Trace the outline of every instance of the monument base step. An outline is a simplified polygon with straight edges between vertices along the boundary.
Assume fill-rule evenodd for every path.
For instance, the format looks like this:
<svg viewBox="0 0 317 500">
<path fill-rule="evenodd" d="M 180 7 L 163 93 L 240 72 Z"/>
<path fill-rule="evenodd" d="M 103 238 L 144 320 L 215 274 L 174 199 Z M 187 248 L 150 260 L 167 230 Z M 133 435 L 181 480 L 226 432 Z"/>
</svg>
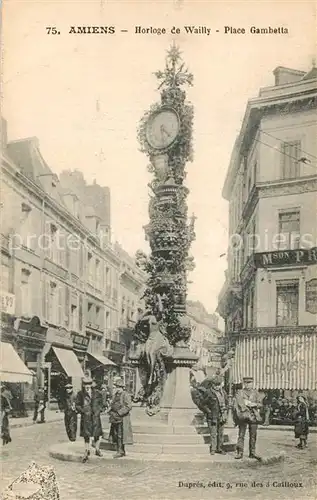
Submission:
<svg viewBox="0 0 317 500">
<path fill-rule="evenodd" d="M 157 442 L 156 443 L 136 442 L 132 445 L 134 453 L 149 454 L 171 454 L 169 455 L 178 454 L 187 455 L 188 458 L 193 454 L 209 454 L 209 444 L 177 444 Z M 104 450 L 115 451 L 114 445 L 103 439 L 100 446 Z M 231 443 L 224 443 L 223 449 L 227 452 L 233 452 L 235 449 L 235 444 Z"/>
<path fill-rule="evenodd" d="M 142 448 L 135 445 L 126 445 L 126 451 L 127 455 L 118 460 L 126 460 L 142 462 L 158 461 L 165 462 L 201 462 L 206 464 L 215 463 L 225 464 L 231 466 L 237 465 L 237 461 L 233 460 L 234 454 L 220 455 L 221 454 L 210 455 L 208 447 L 203 447 L 198 454 L 194 451 L 194 447 L 188 452 L 184 454 L 184 448 L 175 453 L 175 448 L 172 453 L 168 453 L 168 446 L 163 452 L 163 446 L 159 452 L 156 447 L 154 452 L 147 449 L 146 453 Z M 53 445 L 49 450 L 49 455 L 54 458 L 63 461 L 82 462 L 84 454 L 84 442 L 78 441 L 71 443 L 70 441 Z M 113 446 L 109 444 L 109 449 L 102 449 L 102 457 L 96 457 L 92 448 L 88 463 L 92 463 L 97 464 L 104 461 L 116 461 L 113 457 L 114 453 Z"/>
<path fill-rule="evenodd" d="M 183 445 L 209 445 L 210 441 L 210 434 L 207 428 L 201 429 L 199 433 L 187 432 L 189 430 L 185 427 L 180 430 L 179 428 L 171 428 L 165 429 L 167 432 L 157 432 L 157 427 L 145 429 L 149 432 L 145 432 L 144 428 L 136 426 L 137 427 L 133 427 L 133 439 L 135 444 L 156 444 L 159 442 L 160 444 Z M 104 430 L 104 441 L 108 442 L 109 430 Z M 230 440 L 228 434 L 224 434 L 224 444 L 228 444 Z M 191 427 L 189 427 L 190 431 Z"/>
</svg>

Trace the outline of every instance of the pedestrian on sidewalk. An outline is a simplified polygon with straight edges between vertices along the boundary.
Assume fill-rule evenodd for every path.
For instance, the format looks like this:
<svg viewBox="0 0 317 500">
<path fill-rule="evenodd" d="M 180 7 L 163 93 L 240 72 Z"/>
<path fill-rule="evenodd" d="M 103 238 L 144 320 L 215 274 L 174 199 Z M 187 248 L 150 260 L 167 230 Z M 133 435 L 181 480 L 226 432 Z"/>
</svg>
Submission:
<svg viewBox="0 0 317 500">
<path fill-rule="evenodd" d="M 270 391 L 266 391 L 265 394 L 263 401 L 264 419 L 263 425 L 265 426 L 269 426 L 270 424 L 270 420 L 272 408 L 272 400 L 271 396 Z"/>
<path fill-rule="evenodd" d="M 124 383 L 121 377 L 115 377 L 113 382 L 114 388 L 114 392 L 109 411 L 109 421 L 111 425 L 109 437 L 109 442 L 116 444 L 116 453 L 113 458 L 120 458 L 126 455 L 125 446 L 127 444 L 133 444 L 133 436 L 130 416 L 130 412 L 132 409 L 131 399 L 124 387 Z"/>
<path fill-rule="evenodd" d="M 303 449 L 307 447 L 307 439 L 309 431 L 309 418 L 308 405 L 306 400 L 303 396 L 299 395 L 297 398 L 297 406 L 295 410 L 295 424 L 294 428 L 295 438 L 299 438 L 299 443 L 296 447 L 300 449 Z"/>
<path fill-rule="evenodd" d="M 35 405 L 34 408 L 33 423 L 45 423 L 45 407 L 46 409 L 45 393 L 44 388 L 41 387 L 36 390 L 34 398 Z M 38 416 L 40 413 L 40 419 L 38 422 Z"/>
<path fill-rule="evenodd" d="M 75 406 L 75 401 L 76 399 L 73 390 L 72 384 L 66 384 L 65 388 L 66 392 L 64 404 L 64 419 L 65 427 L 68 438 L 71 442 L 75 442 L 77 433 L 77 414 Z"/>
<path fill-rule="evenodd" d="M 1 388 L 1 437 L 3 446 L 11 442 L 12 440 L 10 435 L 9 418 L 9 414 L 11 410 L 11 405 L 9 400 L 6 396 L 6 389 L 3 385 Z"/>
<path fill-rule="evenodd" d="M 84 438 L 85 446 L 85 453 L 83 458 L 83 462 L 86 463 L 90 455 L 90 444 L 92 438 L 94 439 L 95 455 L 101 457 L 102 455 L 100 451 L 100 439 L 102 435 L 102 431 L 99 406 L 100 407 L 99 396 L 92 387 L 93 381 L 90 377 L 84 377 L 82 384 L 83 384 L 82 389 L 77 395 L 75 404 L 77 412 L 81 414 L 80 427 L 80 436 Z"/>
<path fill-rule="evenodd" d="M 258 460 L 262 460 L 256 453 L 256 444 L 258 424 L 262 422 L 262 418 L 259 411 L 262 405 L 262 400 L 258 391 L 253 388 L 253 384 L 254 380 L 253 377 L 243 377 L 243 388 L 237 391 L 233 403 L 233 418 L 235 422 L 239 427 L 239 431 L 237 445 L 236 449 L 237 453 L 235 459 L 242 459 L 244 450 L 244 443 L 247 426 L 249 430 L 249 458 L 253 458 Z"/>
<path fill-rule="evenodd" d="M 95 452 L 97 456 L 101 457 L 102 455 L 100 451 L 100 442 L 103 435 L 102 425 L 101 420 L 101 414 L 105 409 L 104 399 L 101 386 L 103 382 L 93 380 L 92 385 L 92 407 L 93 429 L 93 447 L 95 448 Z"/>
<path fill-rule="evenodd" d="M 202 396 L 203 404 L 201 408 L 205 414 L 206 420 L 210 434 L 210 454 L 213 455 L 216 453 L 223 454 L 227 453 L 223 450 L 224 432 L 224 426 L 227 420 L 228 414 L 228 398 L 222 386 L 224 381 L 220 375 L 213 375 L 215 376 L 205 378 L 199 385 L 197 388 Z"/>
</svg>

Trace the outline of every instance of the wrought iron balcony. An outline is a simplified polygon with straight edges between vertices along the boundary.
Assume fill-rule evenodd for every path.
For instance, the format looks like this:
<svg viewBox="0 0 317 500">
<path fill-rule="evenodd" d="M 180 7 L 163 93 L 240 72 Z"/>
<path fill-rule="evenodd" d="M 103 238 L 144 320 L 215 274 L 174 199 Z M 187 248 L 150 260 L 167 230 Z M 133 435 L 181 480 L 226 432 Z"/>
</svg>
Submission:
<svg viewBox="0 0 317 500">
<path fill-rule="evenodd" d="M 230 332 L 230 336 L 236 337 L 243 336 L 268 335 L 266 336 L 275 335 L 279 335 L 284 334 L 288 335 L 297 334 L 304 334 L 317 333 L 317 325 L 299 325 L 295 326 L 280 326 L 264 327 L 260 327 L 244 329 L 238 331 Z"/>
</svg>

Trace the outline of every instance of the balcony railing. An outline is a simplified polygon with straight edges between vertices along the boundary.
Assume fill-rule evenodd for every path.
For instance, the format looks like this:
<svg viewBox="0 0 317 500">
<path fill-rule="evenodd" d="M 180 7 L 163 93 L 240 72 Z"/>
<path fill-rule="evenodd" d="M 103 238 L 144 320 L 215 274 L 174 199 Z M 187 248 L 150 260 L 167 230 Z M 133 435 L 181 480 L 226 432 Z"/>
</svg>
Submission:
<svg viewBox="0 0 317 500">
<path fill-rule="evenodd" d="M 302 334 L 317 333 L 317 325 L 300 325 L 296 326 L 284 326 L 262 327 L 243 329 L 238 331 L 230 332 L 231 336 L 245 336 L 266 335 L 278 335 L 285 334 L 289 335 L 296 334 Z"/>
</svg>

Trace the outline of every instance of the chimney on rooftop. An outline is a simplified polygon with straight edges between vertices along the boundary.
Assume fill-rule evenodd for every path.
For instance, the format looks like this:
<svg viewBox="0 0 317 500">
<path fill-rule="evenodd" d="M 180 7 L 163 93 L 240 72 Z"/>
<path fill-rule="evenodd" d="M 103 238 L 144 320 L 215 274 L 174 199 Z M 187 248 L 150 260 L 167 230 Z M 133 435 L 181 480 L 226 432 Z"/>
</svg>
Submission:
<svg viewBox="0 0 317 500">
<path fill-rule="evenodd" d="M 273 72 L 273 73 L 275 77 L 275 86 L 277 86 L 296 82 L 301 80 L 305 74 L 305 72 L 279 66 Z"/>
</svg>

